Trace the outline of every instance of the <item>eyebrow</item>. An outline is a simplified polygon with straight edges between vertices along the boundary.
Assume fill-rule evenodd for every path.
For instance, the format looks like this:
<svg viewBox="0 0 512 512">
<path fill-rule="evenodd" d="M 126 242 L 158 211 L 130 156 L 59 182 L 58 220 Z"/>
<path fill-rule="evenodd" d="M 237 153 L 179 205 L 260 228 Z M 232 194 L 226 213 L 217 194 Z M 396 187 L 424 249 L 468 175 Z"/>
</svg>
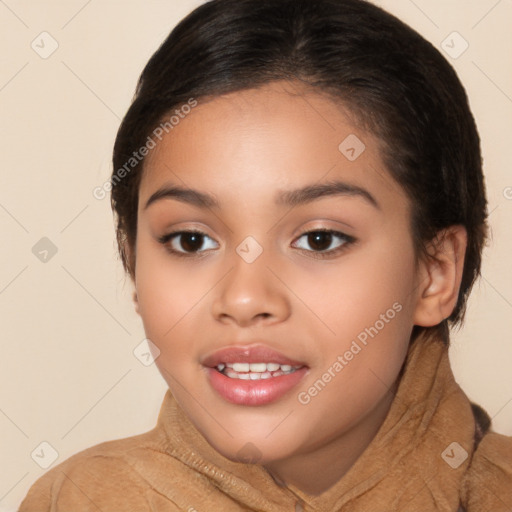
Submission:
<svg viewBox="0 0 512 512">
<path fill-rule="evenodd" d="M 375 208 L 380 209 L 380 205 L 371 193 L 362 187 L 342 181 L 331 181 L 323 183 L 310 185 L 298 189 L 278 192 L 276 199 L 276 204 L 293 207 L 309 203 L 324 197 L 333 196 L 355 196 L 363 199 Z M 143 209 L 147 209 L 151 204 L 163 199 L 173 199 L 202 208 L 220 208 L 220 204 L 216 198 L 209 194 L 192 189 L 178 186 L 164 186 L 151 195 Z"/>
<path fill-rule="evenodd" d="M 376 208 L 380 210 L 380 205 L 371 193 L 362 187 L 342 181 L 330 181 L 323 183 L 310 185 L 299 189 L 281 192 L 278 196 L 276 203 L 291 206 L 296 206 L 308 203 L 321 198 L 331 196 L 353 196 L 360 197 Z"/>
</svg>

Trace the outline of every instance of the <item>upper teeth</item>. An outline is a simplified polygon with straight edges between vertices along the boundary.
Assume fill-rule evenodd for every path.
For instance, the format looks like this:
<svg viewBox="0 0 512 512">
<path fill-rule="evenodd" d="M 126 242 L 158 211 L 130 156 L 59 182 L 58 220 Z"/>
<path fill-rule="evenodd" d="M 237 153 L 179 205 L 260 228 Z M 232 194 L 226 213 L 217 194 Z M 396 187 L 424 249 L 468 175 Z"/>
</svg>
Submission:
<svg viewBox="0 0 512 512">
<path fill-rule="evenodd" d="M 221 363 L 217 365 L 216 369 L 227 377 L 240 379 L 251 380 L 267 379 L 272 377 L 276 377 L 290 373 L 302 367 L 300 366 L 293 367 L 293 366 L 287 364 L 269 363 L 261 362 L 255 363 L 240 362 L 236 363 Z"/>
<path fill-rule="evenodd" d="M 267 371 L 271 372 L 280 370 L 286 372 L 292 370 L 293 366 L 285 364 L 281 365 L 276 363 L 267 363 L 261 362 L 259 363 L 234 363 L 220 364 L 217 368 L 221 371 L 226 367 L 231 369 L 236 372 L 242 372 L 240 373 L 251 372 L 255 372 L 262 373 Z"/>
</svg>

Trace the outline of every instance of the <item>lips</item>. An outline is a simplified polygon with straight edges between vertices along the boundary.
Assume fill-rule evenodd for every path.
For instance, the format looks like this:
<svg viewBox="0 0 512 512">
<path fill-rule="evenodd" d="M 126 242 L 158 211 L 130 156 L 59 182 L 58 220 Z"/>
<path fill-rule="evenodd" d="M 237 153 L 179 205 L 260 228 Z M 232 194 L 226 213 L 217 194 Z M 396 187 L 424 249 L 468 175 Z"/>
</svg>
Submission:
<svg viewBox="0 0 512 512">
<path fill-rule="evenodd" d="M 231 403 L 249 406 L 265 405 L 277 401 L 294 388 L 307 373 L 308 367 L 304 363 L 290 358 L 266 346 L 256 345 L 257 346 L 231 347 L 220 350 L 205 358 L 202 363 L 207 369 L 208 379 L 211 386 L 222 398 Z"/>
<path fill-rule="evenodd" d="M 202 364 L 207 367 L 214 368 L 220 364 L 247 363 L 275 363 L 280 365 L 299 366 L 305 366 L 305 364 L 299 361 L 291 359 L 276 351 L 266 346 L 258 345 L 253 346 L 237 347 L 230 347 L 217 351 L 203 360 Z"/>
</svg>

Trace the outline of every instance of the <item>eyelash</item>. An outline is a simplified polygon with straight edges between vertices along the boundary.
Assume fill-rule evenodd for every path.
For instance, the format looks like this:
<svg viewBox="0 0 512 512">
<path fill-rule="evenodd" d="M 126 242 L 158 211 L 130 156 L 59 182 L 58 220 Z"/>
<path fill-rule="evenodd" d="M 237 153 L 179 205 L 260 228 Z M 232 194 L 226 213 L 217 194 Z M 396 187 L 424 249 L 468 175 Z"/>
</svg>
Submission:
<svg viewBox="0 0 512 512">
<path fill-rule="evenodd" d="M 350 236 L 338 231 L 327 229 L 314 229 L 303 233 L 297 237 L 297 240 L 307 235 L 319 233 L 325 233 L 330 234 L 343 240 L 343 244 L 333 249 L 326 251 L 313 251 L 302 249 L 298 249 L 302 252 L 310 253 L 314 258 L 321 259 L 331 258 L 338 255 L 356 242 L 356 238 Z M 158 242 L 166 247 L 169 252 L 173 255 L 179 257 L 191 258 L 196 257 L 201 257 L 198 252 L 187 253 L 170 248 L 169 243 L 175 238 L 181 235 L 188 234 L 198 235 L 202 237 L 206 237 L 211 238 L 207 234 L 197 230 L 184 230 L 180 231 L 172 232 L 158 238 Z M 208 251 L 200 251 L 204 253 Z"/>
</svg>

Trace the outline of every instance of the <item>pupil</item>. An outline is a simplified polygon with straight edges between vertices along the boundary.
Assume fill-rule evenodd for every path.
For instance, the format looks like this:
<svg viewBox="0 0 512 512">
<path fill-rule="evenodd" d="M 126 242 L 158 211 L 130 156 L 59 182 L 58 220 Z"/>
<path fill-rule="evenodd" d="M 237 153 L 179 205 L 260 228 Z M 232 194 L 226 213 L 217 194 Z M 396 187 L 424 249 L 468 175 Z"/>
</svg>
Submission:
<svg viewBox="0 0 512 512">
<path fill-rule="evenodd" d="M 193 252 L 202 247 L 202 241 L 201 239 L 202 235 L 191 233 L 193 234 L 188 234 L 182 235 L 182 239 L 181 244 L 183 249 L 184 249 L 188 252 Z"/>
<path fill-rule="evenodd" d="M 318 232 L 314 232 L 308 235 L 308 242 L 312 248 L 321 251 L 326 249 L 330 246 L 332 237 L 331 233 Z"/>
</svg>

